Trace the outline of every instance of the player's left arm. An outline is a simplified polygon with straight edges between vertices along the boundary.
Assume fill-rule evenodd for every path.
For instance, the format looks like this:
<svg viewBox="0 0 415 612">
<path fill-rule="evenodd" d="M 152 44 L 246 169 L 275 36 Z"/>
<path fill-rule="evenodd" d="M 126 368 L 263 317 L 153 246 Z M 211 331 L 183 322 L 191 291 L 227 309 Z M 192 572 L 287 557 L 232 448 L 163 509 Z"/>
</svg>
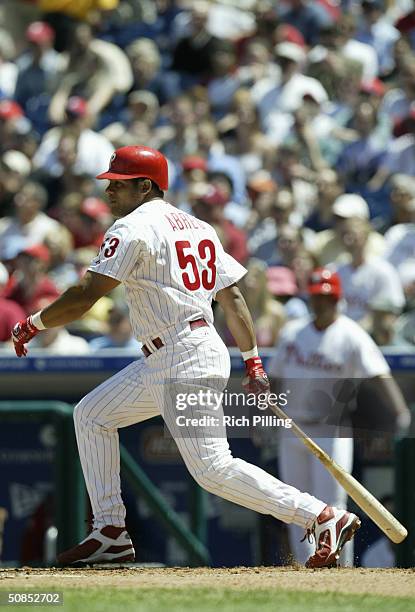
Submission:
<svg viewBox="0 0 415 612">
<path fill-rule="evenodd" d="M 19 357 L 26 355 L 28 351 L 24 345 L 28 342 L 40 331 L 45 328 L 63 326 L 82 317 L 99 299 L 107 294 L 120 284 L 118 280 L 103 274 L 87 271 L 83 278 L 75 285 L 70 287 L 58 298 L 43 310 L 17 323 L 12 330 L 12 335 L 16 352 Z"/>
<path fill-rule="evenodd" d="M 233 284 L 217 292 L 215 298 L 223 310 L 228 327 L 240 350 L 246 366 L 246 377 L 244 380 L 243 385 L 246 391 L 254 393 L 261 393 L 269 391 L 269 383 L 267 375 L 264 370 L 261 359 L 258 352 L 253 321 L 243 296 L 236 284 Z"/>
</svg>

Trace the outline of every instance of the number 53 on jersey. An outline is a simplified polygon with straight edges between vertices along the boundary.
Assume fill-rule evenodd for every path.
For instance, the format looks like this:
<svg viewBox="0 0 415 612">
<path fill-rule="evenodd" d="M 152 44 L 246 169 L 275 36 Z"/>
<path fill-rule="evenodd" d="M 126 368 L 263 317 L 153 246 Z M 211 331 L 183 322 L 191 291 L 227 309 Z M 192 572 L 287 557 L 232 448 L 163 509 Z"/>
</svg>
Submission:
<svg viewBox="0 0 415 612">
<path fill-rule="evenodd" d="M 216 252 L 214 243 L 208 239 L 201 240 L 196 248 L 187 240 L 176 241 L 175 245 L 179 266 L 182 271 L 182 278 L 185 288 L 191 291 L 195 291 L 202 287 L 207 290 L 211 290 L 215 287 L 216 279 Z M 195 250 L 196 250 L 203 265 L 199 271 L 198 262 L 195 256 Z"/>
</svg>

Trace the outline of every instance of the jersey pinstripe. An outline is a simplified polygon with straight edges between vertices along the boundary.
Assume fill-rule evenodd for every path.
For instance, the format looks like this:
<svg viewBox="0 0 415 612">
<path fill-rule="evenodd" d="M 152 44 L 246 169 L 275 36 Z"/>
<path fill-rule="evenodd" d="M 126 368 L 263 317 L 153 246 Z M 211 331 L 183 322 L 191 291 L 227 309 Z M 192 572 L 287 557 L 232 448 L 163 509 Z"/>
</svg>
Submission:
<svg viewBox="0 0 415 612">
<path fill-rule="evenodd" d="M 139 340 L 155 349 L 145 359 L 137 360 L 90 392 L 76 407 L 74 412 L 75 428 L 82 467 L 94 515 L 94 527 L 99 529 L 107 525 L 124 526 L 125 510 L 120 491 L 120 466 L 118 429 L 161 414 L 189 471 L 201 487 L 228 500 L 264 514 L 309 528 L 326 504 L 310 495 L 283 483 L 259 468 L 232 456 L 226 437 L 222 405 L 214 409 L 215 416 L 222 425 L 215 427 L 202 423 L 197 427 L 197 435 L 188 427 L 178 430 L 176 401 L 179 392 L 191 393 L 215 389 L 221 391 L 225 388 L 230 372 L 230 358 L 226 347 L 214 328 L 211 302 L 219 291 L 239 280 L 247 271 L 225 252 L 214 229 L 209 225 L 181 211 L 162 200 L 154 200 L 141 206 L 125 217 L 116 221 L 106 234 L 99 256 L 91 263 L 90 270 L 117 279 L 125 285 L 133 330 Z M 189 418 L 212 415 L 212 407 L 201 402 L 194 407 L 190 402 L 186 411 Z M 187 322 L 203 317 L 211 324 L 193 329 Z M 151 346 L 151 339 L 161 336 L 163 347 Z"/>
<path fill-rule="evenodd" d="M 246 273 L 246 269 L 224 251 L 216 232 L 212 226 L 174 207 L 164 200 L 158 199 L 144 204 L 113 224 L 106 233 L 99 254 L 91 263 L 88 270 L 115 278 L 124 284 L 134 336 L 143 342 L 172 327 L 203 317 L 210 323 L 214 323 L 211 302 L 218 291 L 238 281 Z"/>
</svg>

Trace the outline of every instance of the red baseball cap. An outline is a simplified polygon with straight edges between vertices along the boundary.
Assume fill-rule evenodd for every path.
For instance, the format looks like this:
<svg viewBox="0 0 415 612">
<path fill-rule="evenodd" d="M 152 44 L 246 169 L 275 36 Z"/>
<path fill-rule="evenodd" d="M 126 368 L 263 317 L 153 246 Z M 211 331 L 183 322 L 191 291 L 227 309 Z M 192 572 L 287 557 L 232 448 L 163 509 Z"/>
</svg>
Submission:
<svg viewBox="0 0 415 612">
<path fill-rule="evenodd" d="M 340 277 L 337 273 L 327 268 L 317 268 L 310 275 L 308 283 L 308 291 L 309 295 L 329 295 L 335 297 L 338 301 L 342 294 L 342 289 Z"/>
<path fill-rule="evenodd" d="M 251 175 L 251 176 L 248 180 L 247 185 L 248 189 L 256 193 L 273 193 L 277 191 L 278 187 L 277 183 L 273 179 L 269 172 L 262 170 L 260 170 Z"/>
<path fill-rule="evenodd" d="M 45 263 L 49 263 L 50 258 L 50 254 L 49 250 L 45 245 L 41 244 L 37 244 L 23 250 L 22 253 L 45 262 Z"/>
<path fill-rule="evenodd" d="M 197 199 L 201 202 L 210 206 L 224 206 L 228 203 L 228 199 L 223 191 L 216 186 L 210 185 L 204 194 L 203 194 Z"/>
<path fill-rule="evenodd" d="M 198 169 L 205 171 L 207 171 L 207 161 L 203 158 L 199 156 L 194 155 L 190 155 L 182 158 L 182 167 L 184 171 Z"/>
<path fill-rule="evenodd" d="M 106 203 L 102 200 L 98 198 L 94 197 L 88 197 L 82 201 L 80 208 L 80 212 L 89 217 L 93 219 L 101 219 L 102 217 L 110 215 L 110 210 Z"/>
<path fill-rule="evenodd" d="M 148 178 L 155 182 L 161 190 L 168 190 L 168 167 L 167 160 L 161 152 L 146 146 L 137 145 L 135 146 L 126 146 L 118 148 L 112 155 L 110 159 L 110 165 L 109 170 L 98 175 L 96 179 L 121 180 L 125 180 L 137 178 Z"/>
<path fill-rule="evenodd" d="M 365 81 L 361 83 L 360 90 L 362 92 L 375 95 L 381 98 L 385 94 L 386 88 L 383 82 L 379 78 L 374 78 L 369 81 Z"/>
<path fill-rule="evenodd" d="M 9 120 L 23 117 L 24 113 L 22 107 L 18 103 L 13 100 L 6 100 L 0 100 L 0 119 Z"/>
<path fill-rule="evenodd" d="M 86 100 L 79 96 L 72 96 L 68 98 L 65 110 L 67 114 L 75 116 L 85 116 L 87 112 L 87 104 Z"/>
<path fill-rule="evenodd" d="M 280 42 L 290 42 L 298 45 L 305 48 L 305 41 L 304 37 L 300 31 L 295 27 L 291 25 L 286 24 L 282 24 L 277 28 L 277 32 Z"/>
<path fill-rule="evenodd" d="M 54 30 L 52 28 L 48 23 L 40 21 L 36 21 L 31 23 L 26 30 L 26 36 L 27 40 L 36 44 L 41 44 L 47 42 L 51 42 L 54 40 L 55 34 Z"/>
</svg>

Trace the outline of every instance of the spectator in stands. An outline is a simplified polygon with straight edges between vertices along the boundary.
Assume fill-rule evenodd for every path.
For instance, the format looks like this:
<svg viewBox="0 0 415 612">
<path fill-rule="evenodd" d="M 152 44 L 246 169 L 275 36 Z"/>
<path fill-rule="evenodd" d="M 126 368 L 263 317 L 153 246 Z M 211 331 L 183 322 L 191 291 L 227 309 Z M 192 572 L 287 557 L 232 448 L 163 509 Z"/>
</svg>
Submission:
<svg viewBox="0 0 415 612">
<path fill-rule="evenodd" d="M 63 138 L 72 139 L 77 157 L 73 161 L 73 174 L 87 174 L 94 177 L 101 169 L 107 165 L 114 148 L 105 136 L 89 128 L 88 105 L 86 100 L 78 96 L 71 96 L 65 102 L 65 117 L 61 126 L 53 128 L 46 133 L 34 158 L 34 166 L 46 174 L 53 177 L 62 176 L 64 167 L 59 157 L 59 148 Z"/>
<path fill-rule="evenodd" d="M 245 226 L 248 236 L 248 240 L 249 250 L 252 256 L 267 261 L 262 252 L 262 246 L 273 240 L 276 235 L 276 230 L 274 221 L 271 217 L 271 207 L 273 206 L 278 188 L 277 184 L 272 179 L 270 173 L 264 170 L 260 170 L 251 175 L 247 183 L 248 193 L 252 208 Z"/>
<path fill-rule="evenodd" d="M 179 93 L 179 88 L 176 81 L 161 71 L 161 56 L 157 46 L 154 41 L 148 38 L 139 38 L 128 45 L 125 50 L 131 64 L 133 78 L 132 91 L 145 90 L 156 96 L 158 101 L 161 105 L 167 102 L 169 97 Z"/>
<path fill-rule="evenodd" d="M 343 239 L 344 228 L 348 223 L 348 219 L 357 219 L 365 221 L 369 221 L 369 209 L 365 200 L 360 196 L 356 194 L 342 194 L 334 201 L 332 209 L 334 220 L 333 228 L 317 233 L 313 252 L 318 261 L 319 265 L 326 265 L 333 262 L 345 261 L 349 260 L 350 255 L 345 247 Z M 385 242 L 383 237 L 371 229 L 365 243 L 365 256 L 383 256 L 385 249 Z"/>
<path fill-rule="evenodd" d="M 197 125 L 197 149 L 203 156 L 207 157 L 216 155 L 220 156 L 224 154 L 224 146 L 220 139 L 219 131 L 213 119 L 205 119 Z"/>
<path fill-rule="evenodd" d="M 337 271 L 341 279 L 345 304 L 345 314 L 367 329 L 370 327 L 370 307 L 381 309 L 385 303 L 397 314 L 402 311 L 405 301 L 401 282 L 397 273 L 390 263 L 383 259 L 367 256 L 367 243 L 371 230 L 370 225 L 366 219 L 349 218 L 343 222 L 340 236 L 345 249 L 350 255 L 350 261 L 337 266 Z"/>
<path fill-rule="evenodd" d="M 337 141 L 338 131 L 336 121 L 332 118 L 321 112 L 321 105 L 311 94 L 305 94 L 302 101 L 302 105 L 293 113 L 293 123 L 287 136 L 285 142 L 298 144 L 300 158 L 305 167 L 317 173 L 328 167 L 328 160 L 333 159 L 333 154 L 330 150 Z"/>
<path fill-rule="evenodd" d="M 391 89 L 386 93 L 381 106 L 380 111 L 389 121 L 392 128 L 396 121 L 403 119 L 409 115 L 415 94 L 415 56 L 411 53 L 402 57 L 400 70 L 397 76 L 397 87 Z"/>
<path fill-rule="evenodd" d="M 297 297 L 303 299 L 304 301 L 308 301 L 307 287 L 311 272 L 316 268 L 316 260 L 311 251 L 304 247 L 298 249 L 295 255 L 292 259 L 290 268 L 294 274 L 298 290 Z"/>
<path fill-rule="evenodd" d="M 180 176 L 178 175 L 170 197 L 172 202 L 173 202 L 181 209 L 187 212 L 191 213 L 191 208 L 188 201 L 188 193 L 196 183 L 207 183 L 207 162 L 205 158 L 199 155 L 188 155 L 182 159 Z"/>
<path fill-rule="evenodd" d="M 288 133 L 290 127 L 293 123 L 293 113 L 300 108 L 304 95 L 309 94 L 320 103 L 325 102 L 328 98 L 327 94 L 320 82 L 313 78 L 304 75 L 301 70 L 306 61 L 306 53 L 300 46 L 289 42 L 277 44 L 274 51 L 276 60 L 281 70 L 281 80 L 265 93 L 258 101 L 258 105 L 262 128 L 269 138 L 277 144 L 282 143 Z"/>
<path fill-rule="evenodd" d="M 4 289 L 3 297 L 14 301 L 20 305 L 25 312 L 26 316 L 37 311 L 36 305 L 41 298 L 48 298 L 56 299 L 60 293 L 57 288 L 47 275 L 48 266 L 50 257 L 48 249 L 42 244 L 38 244 L 25 248 L 17 257 L 16 268 L 5 291 Z"/>
<path fill-rule="evenodd" d="M 279 16 L 282 22 L 290 24 L 299 30 L 303 35 L 305 40 L 308 45 L 313 45 L 318 42 L 320 30 L 323 26 L 328 25 L 331 21 L 329 13 L 323 8 L 322 4 L 305 0 L 290 0 L 285 3 L 287 7 L 285 11 L 280 9 Z"/>
<path fill-rule="evenodd" d="M 64 291 L 70 286 L 75 284 L 79 279 L 79 275 L 74 263 L 70 260 L 73 249 L 73 238 L 68 228 L 62 225 L 59 230 L 54 232 L 46 237 L 44 244 L 48 248 L 50 258 L 48 276 L 56 286 L 61 294 Z"/>
<path fill-rule="evenodd" d="M 407 217 L 405 222 L 398 223 L 389 228 L 385 234 L 385 241 L 386 245 L 385 254 L 385 259 L 401 274 L 401 268 L 405 270 L 408 262 L 413 262 L 415 257 L 415 200 L 413 197 L 405 205 L 406 213 Z M 413 189 L 413 185 L 414 181 L 413 177 L 408 177 L 408 189 Z M 396 199 L 396 185 L 394 191 Z M 412 185 L 409 183 L 412 178 Z"/>
<path fill-rule="evenodd" d="M 304 247 L 304 242 L 302 232 L 300 228 L 292 225 L 287 224 L 278 228 L 276 244 L 277 249 L 274 257 L 270 263 L 271 266 L 285 266 L 290 268 L 295 258 Z"/>
<path fill-rule="evenodd" d="M 344 126 L 350 117 L 359 95 L 360 89 L 363 85 L 362 81 L 363 67 L 361 63 L 344 55 L 341 48 L 337 48 L 337 25 L 328 27 L 324 31 L 324 41 L 322 36 L 321 44 L 312 49 L 308 54 L 308 67 L 307 74 L 315 78 L 322 83 L 331 102 L 330 107 L 330 116 L 335 117 L 340 127 Z"/>
<path fill-rule="evenodd" d="M 395 126 L 394 134 L 396 137 L 389 144 L 387 152 L 381 162 L 378 170 L 369 183 L 369 188 L 374 191 L 381 189 L 389 177 L 396 173 L 400 173 L 415 176 L 415 109 L 412 109 L 407 117 L 406 117 Z"/>
<path fill-rule="evenodd" d="M 114 99 L 117 94 L 124 94 L 128 92 L 133 83 L 132 71 L 127 57 L 121 49 L 114 44 L 93 37 L 92 28 L 86 23 L 80 23 L 74 28 L 72 42 L 67 55 L 67 62 L 64 70 L 62 70 L 59 86 L 50 103 L 49 112 L 52 122 L 59 124 L 64 122 L 68 99 L 75 95 L 80 96 L 86 101 L 86 112 L 94 123 L 98 116 Z"/>
<path fill-rule="evenodd" d="M 282 228 L 284 233 L 286 227 L 296 228 L 301 225 L 301 219 L 294 211 L 294 202 L 292 192 L 286 188 L 282 188 L 273 194 L 264 193 L 256 204 L 259 215 L 255 226 L 251 229 L 249 237 L 249 244 L 250 252 L 256 257 L 271 265 L 276 265 L 275 262 L 279 262 L 281 256 L 278 245 L 278 237 Z M 291 236 L 291 230 L 287 231 Z M 262 199 L 266 204 L 265 208 Z"/>
<path fill-rule="evenodd" d="M 133 145 L 138 142 L 146 142 L 147 146 L 158 148 L 157 131 L 155 125 L 158 118 L 159 110 L 159 105 L 157 97 L 149 91 L 143 90 L 132 91 L 128 96 L 127 108 L 120 114 L 119 120 L 105 127 L 101 132 L 117 149 L 122 146 Z"/>
<path fill-rule="evenodd" d="M 255 106 L 250 90 L 246 88 L 239 88 L 234 94 L 230 111 L 218 124 L 218 130 L 224 140 L 227 153 L 238 158 L 241 164 L 243 169 L 248 176 L 253 173 L 263 168 L 266 164 L 272 150 L 272 144 L 261 130 L 258 112 Z"/>
<path fill-rule="evenodd" d="M 309 215 L 315 204 L 317 192 L 316 183 L 317 177 L 317 173 L 304 165 L 301 161 L 300 156 L 300 148 L 298 144 L 293 143 L 280 146 L 277 151 L 275 165 L 273 175 L 278 185 L 286 187 L 292 192 L 294 203 L 294 211 L 297 216 L 297 223 L 302 223 Z"/>
<path fill-rule="evenodd" d="M 412 223 L 414 216 L 415 188 L 415 177 L 399 173 L 393 175 L 389 181 L 390 189 L 390 201 L 392 208 L 392 214 L 391 225 L 394 226 L 400 224 Z"/>
<path fill-rule="evenodd" d="M 55 33 L 47 22 L 37 21 L 30 24 L 26 31 L 27 48 L 17 62 L 18 73 L 14 97 L 38 128 L 42 130 L 47 124 L 46 112 L 50 100 L 50 96 L 57 87 L 57 76 L 63 66 L 63 58 L 53 47 Z"/>
<path fill-rule="evenodd" d="M 0 218 L 0 249 L 2 245 L 12 238 L 18 237 L 25 238 L 29 245 L 39 244 L 43 242 L 49 234 L 59 230 L 60 226 L 56 220 L 52 219 L 43 212 L 47 202 L 47 192 L 40 184 L 32 182 L 27 182 L 15 196 L 14 201 L 15 212 L 13 216 L 9 217 Z"/>
<path fill-rule="evenodd" d="M 262 38 L 257 31 L 257 35 L 248 41 L 242 50 L 241 62 L 241 66 L 239 70 L 243 74 L 245 78 L 252 79 L 248 87 L 251 93 L 252 101 L 256 104 L 265 92 L 275 86 L 279 81 L 281 77 L 281 69 L 273 60 L 273 54 L 268 41 L 270 38 Z M 280 42 L 284 42 L 284 40 L 275 40 L 275 45 Z"/>
<path fill-rule="evenodd" d="M 18 71 L 17 65 L 13 60 L 16 51 L 13 40 L 9 33 L 6 29 L 0 28 L 0 98 L 12 98 L 15 91 L 15 87 Z"/>
<path fill-rule="evenodd" d="M 337 161 L 336 168 L 347 188 L 354 190 L 366 186 L 367 182 L 373 177 L 383 160 L 387 149 L 387 134 L 383 133 L 378 126 L 377 115 L 375 108 L 367 102 L 363 102 L 358 105 L 351 121 L 350 126 L 356 132 L 356 137 L 354 141 L 344 147 Z"/>
<path fill-rule="evenodd" d="M 394 67 L 393 46 L 396 41 L 399 37 L 399 32 L 388 20 L 384 19 L 385 2 L 381 0 L 362 0 L 361 5 L 362 13 L 360 17 L 360 23 L 356 33 L 356 39 L 361 42 L 369 45 L 376 51 L 379 67 L 379 74 L 384 75 L 392 71 Z"/>
<path fill-rule="evenodd" d="M 309 217 L 305 221 L 304 226 L 318 232 L 329 229 L 334 225 L 333 209 L 333 205 L 336 199 L 342 194 L 343 190 L 338 174 L 332 169 L 326 168 L 320 172 L 317 181 L 317 187 L 318 189 L 315 208 Z"/>
<path fill-rule="evenodd" d="M 61 222 L 70 232 L 73 240 L 74 248 L 76 249 L 88 247 L 93 258 L 96 255 L 97 249 L 101 246 L 105 232 L 111 224 L 112 218 L 108 205 L 101 199 L 94 197 L 89 197 L 84 199 L 77 193 L 71 193 L 66 196 L 57 211 L 58 216 Z"/>
<path fill-rule="evenodd" d="M 73 135 L 66 135 L 62 134 L 57 145 L 56 152 L 51 157 L 51 162 L 54 158 L 54 163 L 50 166 L 45 165 L 37 169 L 34 173 L 34 178 L 44 185 L 48 193 L 48 203 L 47 208 L 50 209 L 52 216 L 55 208 L 65 197 L 69 193 L 80 190 L 83 191 L 83 183 L 86 177 L 92 182 L 90 175 L 79 175 L 76 167 L 77 157 L 77 138 Z"/>
<path fill-rule="evenodd" d="M 31 171 L 31 162 L 21 151 L 9 150 L 2 155 L 0 159 L 0 209 L 4 216 L 12 214 L 13 210 L 13 201 L 15 196 L 22 188 L 24 183 Z"/>
<path fill-rule="evenodd" d="M 108 313 L 108 332 L 104 335 L 90 340 L 89 344 L 91 351 L 97 351 L 105 349 L 123 349 L 137 353 L 142 345 L 134 338 L 129 318 L 129 314 L 128 307 L 122 302 L 114 304 Z"/>
<path fill-rule="evenodd" d="M 180 164 L 183 157 L 187 155 L 192 155 L 199 152 L 198 145 L 198 129 L 192 98 L 188 95 L 180 95 L 170 101 L 165 111 L 167 117 L 168 123 L 160 132 L 160 145 L 163 152 L 170 161 L 176 164 Z"/>
<path fill-rule="evenodd" d="M 236 50 L 234 44 L 229 41 L 225 41 L 212 58 L 212 76 L 209 80 L 207 88 L 208 88 L 209 99 L 214 116 L 217 118 L 223 117 L 230 107 L 233 96 L 243 81 L 240 74 L 237 69 L 237 63 Z"/>
<path fill-rule="evenodd" d="M 189 31 L 177 44 L 173 52 L 172 64 L 171 69 L 180 74 L 181 80 L 181 88 L 186 89 L 208 77 L 212 73 L 213 59 L 222 44 L 220 39 L 212 35 L 207 28 L 210 6 L 209 2 L 202 0 L 196 0 L 191 7 L 191 17 L 189 25 Z"/>
<path fill-rule="evenodd" d="M 44 329 L 45 333 L 34 339 L 33 343 L 31 347 L 34 351 L 34 355 L 38 351 L 44 351 L 51 355 L 64 356 L 75 356 L 86 355 L 91 352 L 88 342 L 83 338 L 72 334 L 64 327 L 53 327 L 55 328 Z M 35 312 L 47 307 L 53 300 L 49 297 L 39 298 L 33 306 Z"/>
<path fill-rule="evenodd" d="M 21 107 L 16 101 L 8 99 L 2 99 L 0 102 L 0 152 L 6 152 L 10 150 L 19 150 L 22 143 L 22 137 L 27 134 L 30 129 L 30 124 L 24 115 L 23 109 Z"/>
<path fill-rule="evenodd" d="M 292 42 L 298 45 L 303 48 L 307 47 L 306 46 L 306 42 L 303 35 L 298 28 L 295 27 L 286 23 L 282 23 L 277 26 L 273 32 L 272 41 L 274 45 L 284 42 Z"/>
<path fill-rule="evenodd" d="M 362 83 L 371 82 L 378 76 L 379 71 L 379 67 L 377 55 L 375 49 L 370 45 L 359 41 L 355 38 L 357 22 L 355 16 L 350 13 L 341 15 L 335 27 L 334 46 L 337 51 L 346 58 L 358 62 L 362 65 Z"/>
<path fill-rule="evenodd" d="M 188 187 L 192 184 L 199 182 L 207 182 L 207 161 L 203 157 L 199 156 L 185 156 L 182 161 L 182 176 L 185 183 Z"/>
<path fill-rule="evenodd" d="M 393 46 L 393 58 L 394 68 L 386 75 L 382 77 L 382 81 L 388 85 L 391 90 L 400 86 L 401 82 L 401 74 L 404 69 L 407 59 L 411 56 L 412 52 L 410 41 L 406 38 L 399 37 L 395 42 Z"/>
<path fill-rule="evenodd" d="M 296 297 L 298 293 L 298 289 L 294 272 L 289 268 L 285 266 L 273 266 L 267 269 L 267 286 L 274 299 L 275 303 L 283 307 L 284 318 L 285 322 L 307 315 L 308 311 L 307 307 L 304 301 Z M 280 333 L 281 327 L 278 331 Z"/>
</svg>

